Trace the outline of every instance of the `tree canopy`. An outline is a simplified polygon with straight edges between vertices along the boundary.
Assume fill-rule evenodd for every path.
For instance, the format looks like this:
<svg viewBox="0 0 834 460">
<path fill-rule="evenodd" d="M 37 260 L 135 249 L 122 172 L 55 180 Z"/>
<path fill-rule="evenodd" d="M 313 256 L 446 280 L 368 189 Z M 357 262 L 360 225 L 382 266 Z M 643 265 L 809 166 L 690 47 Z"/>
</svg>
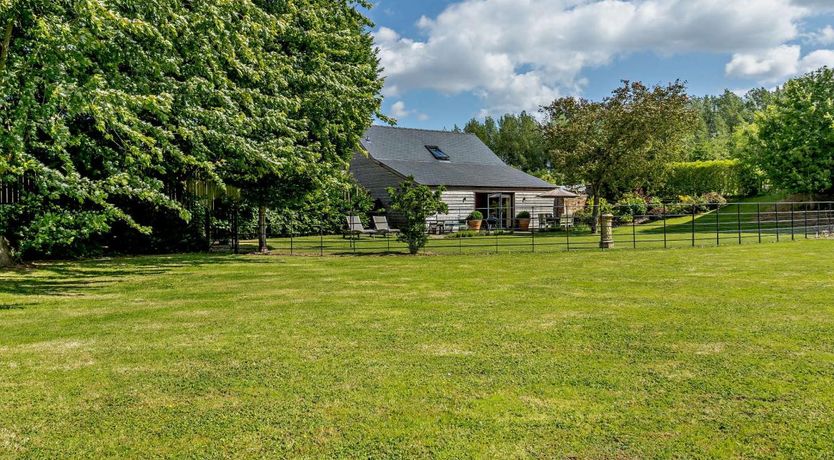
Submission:
<svg viewBox="0 0 834 460">
<path fill-rule="evenodd" d="M 533 173 L 547 171 L 550 167 L 546 146 L 539 122 L 535 117 L 525 112 L 520 114 L 507 114 L 497 119 L 487 116 L 483 122 L 473 118 L 465 125 L 462 131 L 476 135 L 505 162 L 520 169 Z"/>
<path fill-rule="evenodd" d="M 370 6 L 363 0 L 291 0 L 280 2 L 264 0 L 181 2 L 173 0 L 135 1 L 120 0 L 55 2 L 40 0 L 15 0 L 0 8 L 0 27 L 4 31 L 0 60 L 0 115 L 3 124 L 0 161 L 0 180 L 11 183 L 26 175 L 36 183 L 20 203 L 0 208 L 0 230 L 20 249 L 54 254 L 105 233 L 118 222 L 143 233 L 150 232 L 154 220 L 139 221 L 136 208 L 173 212 L 185 221 L 192 215 L 178 198 L 186 180 L 193 179 L 244 188 L 260 201 L 288 202 L 327 184 L 344 169 L 361 134 L 379 108 L 382 80 L 367 21 L 356 6 Z"/>
<path fill-rule="evenodd" d="M 569 97 L 558 99 L 543 109 L 547 117 L 544 131 L 554 167 L 564 173 L 573 183 L 587 183 L 595 199 L 594 216 L 599 212 L 600 198 L 639 188 L 657 180 L 664 170 L 666 164 L 683 156 L 684 142 L 691 128 L 694 115 L 683 83 L 677 82 L 664 86 L 648 87 L 638 82 L 624 82 L 622 86 L 613 91 L 612 95 L 599 102 Z"/>
<path fill-rule="evenodd" d="M 757 114 L 751 135 L 756 153 L 751 159 L 760 166 L 774 186 L 783 190 L 808 194 L 834 191 L 834 69 L 825 68 L 787 82 L 768 107 Z"/>
</svg>

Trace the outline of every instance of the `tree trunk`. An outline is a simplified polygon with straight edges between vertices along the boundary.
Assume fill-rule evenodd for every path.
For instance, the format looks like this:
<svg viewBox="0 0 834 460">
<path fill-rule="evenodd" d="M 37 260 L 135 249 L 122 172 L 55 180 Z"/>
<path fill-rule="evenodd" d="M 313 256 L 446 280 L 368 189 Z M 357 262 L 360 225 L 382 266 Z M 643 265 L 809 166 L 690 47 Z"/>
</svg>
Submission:
<svg viewBox="0 0 834 460">
<path fill-rule="evenodd" d="M 599 187 L 593 187 L 593 196 L 592 215 L 592 219 L 591 228 L 592 234 L 597 234 L 598 230 L 599 218 L 601 213 L 600 210 L 600 204 Z"/>
<path fill-rule="evenodd" d="M 4 237 L 0 236 L 0 268 L 8 268 L 14 266 L 14 261 L 12 257 L 12 252 L 8 240 Z"/>
<path fill-rule="evenodd" d="M 9 20 L 4 29 L 3 39 L 0 51 L 0 73 L 4 73 L 5 69 L 12 37 L 14 22 L 13 20 Z"/>
<path fill-rule="evenodd" d="M 600 204 L 599 196 L 595 194 L 594 196 L 593 203 L 591 228 L 592 234 L 597 234 L 598 232 L 599 217 L 600 215 L 599 202 Z"/>
<path fill-rule="evenodd" d="M 268 251 L 266 233 L 266 206 L 259 206 L 259 246 L 258 251 L 262 253 L 267 253 Z"/>
</svg>

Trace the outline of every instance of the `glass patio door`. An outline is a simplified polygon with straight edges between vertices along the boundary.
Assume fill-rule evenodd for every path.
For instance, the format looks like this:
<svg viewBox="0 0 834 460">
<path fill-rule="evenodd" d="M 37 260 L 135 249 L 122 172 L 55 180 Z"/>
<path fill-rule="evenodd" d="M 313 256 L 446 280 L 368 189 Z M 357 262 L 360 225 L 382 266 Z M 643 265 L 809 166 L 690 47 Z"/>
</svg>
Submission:
<svg viewBox="0 0 834 460">
<path fill-rule="evenodd" d="M 487 212 L 486 216 L 488 220 L 495 222 L 495 227 L 503 229 L 508 229 L 513 228 L 513 220 L 514 216 L 513 209 L 513 194 L 496 193 L 488 195 L 487 208 Z"/>
</svg>

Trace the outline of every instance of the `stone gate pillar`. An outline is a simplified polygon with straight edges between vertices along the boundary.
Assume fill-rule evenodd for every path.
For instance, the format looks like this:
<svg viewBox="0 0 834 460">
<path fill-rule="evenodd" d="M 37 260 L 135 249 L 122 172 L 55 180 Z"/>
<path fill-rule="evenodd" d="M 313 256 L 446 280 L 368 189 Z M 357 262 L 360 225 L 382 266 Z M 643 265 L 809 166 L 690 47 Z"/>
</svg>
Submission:
<svg viewBox="0 0 834 460">
<path fill-rule="evenodd" d="M 613 248 L 614 244 L 613 233 L 613 215 L 609 213 L 600 216 L 600 248 L 605 249 Z"/>
</svg>

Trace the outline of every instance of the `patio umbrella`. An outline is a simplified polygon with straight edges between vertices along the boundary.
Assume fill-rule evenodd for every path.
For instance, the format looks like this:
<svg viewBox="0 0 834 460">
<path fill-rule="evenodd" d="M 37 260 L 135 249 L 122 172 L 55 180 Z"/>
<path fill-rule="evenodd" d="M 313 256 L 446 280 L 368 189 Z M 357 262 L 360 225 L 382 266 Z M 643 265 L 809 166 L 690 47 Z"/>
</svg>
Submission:
<svg viewBox="0 0 834 460">
<path fill-rule="evenodd" d="M 578 197 L 578 195 L 567 190 L 563 188 L 558 188 L 545 193 L 539 195 L 539 197 L 548 198 L 574 198 Z"/>
</svg>

